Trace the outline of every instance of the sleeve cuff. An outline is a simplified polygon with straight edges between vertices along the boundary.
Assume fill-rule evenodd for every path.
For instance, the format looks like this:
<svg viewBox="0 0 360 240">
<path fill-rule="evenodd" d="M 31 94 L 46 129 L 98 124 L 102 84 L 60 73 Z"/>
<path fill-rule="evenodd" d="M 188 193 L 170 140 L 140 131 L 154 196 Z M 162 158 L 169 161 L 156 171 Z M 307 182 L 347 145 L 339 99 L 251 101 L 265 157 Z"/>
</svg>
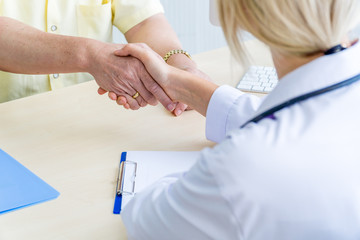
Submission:
<svg viewBox="0 0 360 240">
<path fill-rule="evenodd" d="M 163 13 L 164 11 L 163 7 L 159 1 L 155 0 L 153 1 L 146 2 L 141 6 L 121 6 L 113 5 L 115 13 L 113 23 L 123 34 L 125 33 L 133 27 L 148 18 L 154 15 L 159 13 Z"/>
<path fill-rule="evenodd" d="M 224 85 L 216 89 L 211 98 L 207 109 L 206 122 L 206 135 L 207 139 L 215 142 L 219 142 L 225 138 L 226 134 L 226 129 L 227 121 L 229 113 L 234 105 L 239 96 L 243 95 L 244 93 L 230 86 Z"/>
</svg>

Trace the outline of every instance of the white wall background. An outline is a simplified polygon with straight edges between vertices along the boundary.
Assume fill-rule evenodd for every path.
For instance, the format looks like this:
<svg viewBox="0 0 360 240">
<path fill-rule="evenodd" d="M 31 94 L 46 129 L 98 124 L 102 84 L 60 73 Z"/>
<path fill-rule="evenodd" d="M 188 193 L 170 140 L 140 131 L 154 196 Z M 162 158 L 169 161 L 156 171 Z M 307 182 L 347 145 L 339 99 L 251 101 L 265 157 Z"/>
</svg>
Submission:
<svg viewBox="0 0 360 240">
<path fill-rule="evenodd" d="M 210 24 L 209 19 L 209 0 L 161 0 L 165 10 L 165 14 L 169 22 L 176 32 L 185 50 L 192 54 L 194 54 L 205 51 L 221 47 L 226 46 L 226 42 L 224 38 L 220 27 L 217 27 Z M 120 32 L 116 29 L 114 29 L 114 41 L 124 43 L 126 41 Z"/>
<path fill-rule="evenodd" d="M 193 54 L 224 46 L 227 45 L 220 27 L 211 25 L 209 21 L 209 0 L 161 0 L 162 3 L 165 9 L 165 14 L 168 20 L 175 30 L 183 45 L 182 47 Z"/>
<path fill-rule="evenodd" d="M 165 14 L 168 20 L 176 32 L 183 45 L 183 48 L 192 54 L 198 53 L 225 46 L 226 42 L 224 38 L 220 27 L 217 27 L 210 24 L 209 19 L 209 0 L 161 0 L 162 3 L 165 9 Z M 114 41 L 124 43 L 126 41 L 120 32 L 116 29 L 114 29 Z M 360 24 L 354 32 L 354 36 L 360 36 Z"/>
</svg>

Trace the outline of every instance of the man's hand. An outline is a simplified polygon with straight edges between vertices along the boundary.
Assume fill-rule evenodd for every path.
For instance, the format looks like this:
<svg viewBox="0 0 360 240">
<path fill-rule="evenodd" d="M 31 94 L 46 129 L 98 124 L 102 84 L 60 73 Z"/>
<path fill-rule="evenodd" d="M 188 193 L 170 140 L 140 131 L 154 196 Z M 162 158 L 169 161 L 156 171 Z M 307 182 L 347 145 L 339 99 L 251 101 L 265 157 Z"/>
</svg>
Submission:
<svg viewBox="0 0 360 240">
<path fill-rule="evenodd" d="M 204 79 L 211 81 L 211 80 L 208 75 L 207 75 L 201 71 L 197 68 L 195 63 L 194 62 L 190 68 L 189 66 L 183 67 L 178 67 L 178 68 L 186 71 Z M 126 109 L 130 108 L 129 104 L 128 99 L 127 97 L 121 94 L 120 95 L 113 92 L 109 92 L 109 98 L 113 100 L 117 100 L 118 105 L 123 105 Z M 172 103 L 171 108 L 167 108 L 168 110 L 173 112 L 175 116 L 178 116 L 182 114 L 185 110 L 187 110 L 192 109 L 183 103 L 177 102 L 178 103 Z M 164 66 L 168 66 L 163 60 L 161 56 L 157 55 L 156 54 L 156 58 L 159 62 L 159 66 L 163 65 Z M 99 88 L 99 94 L 105 94 L 107 91 L 101 88 Z M 155 97 L 158 98 L 160 97 L 157 92 L 152 92 Z M 147 49 L 150 48 L 145 44 L 140 44 L 138 45 L 144 47 Z M 119 51 L 115 51 L 115 55 L 122 57 L 124 57 L 116 53 Z M 142 80 L 146 81 L 146 77 Z M 160 79 L 156 79 L 157 82 Z M 144 82 L 142 83 L 146 84 L 148 83 Z M 169 109 L 171 109 L 172 107 L 173 111 Z M 165 107 L 167 106 L 163 104 Z"/>
<path fill-rule="evenodd" d="M 176 106 L 158 84 L 149 74 L 142 63 L 137 59 L 133 57 L 119 57 L 114 55 L 114 51 L 122 47 L 122 45 L 100 43 L 98 42 L 90 48 L 88 71 L 95 79 L 100 88 L 98 92 L 99 94 L 103 94 L 106 92 L 110 92 L 109 97 L 114 100 L 119 96 L 123 96 L 126 100 L 127 104 L 125 107 L 135 110 L 147 105 L 147 104 L 156 105 L 158 99 L 169 111 L 173 111 Z M 133 98 L 133 97 L 138 91 L 139 97 Z"/>
</svg>

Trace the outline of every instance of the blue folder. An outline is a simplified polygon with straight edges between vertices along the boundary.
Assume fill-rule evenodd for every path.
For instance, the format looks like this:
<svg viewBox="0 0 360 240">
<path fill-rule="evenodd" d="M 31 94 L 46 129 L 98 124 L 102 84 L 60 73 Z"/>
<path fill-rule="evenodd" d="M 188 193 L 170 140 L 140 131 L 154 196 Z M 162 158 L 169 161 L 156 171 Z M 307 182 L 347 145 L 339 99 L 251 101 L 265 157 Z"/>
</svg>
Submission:
<svg viewBox="0 0 360 240">
<path fill-rule="evenodd" d="M 24 207 L 39 203 L 59 197 L 59 192 L 58 192 L 45 182 L 30 171 L 9 155 L 0 149 L 0 214 L 15 210 Z"/>
</svg>

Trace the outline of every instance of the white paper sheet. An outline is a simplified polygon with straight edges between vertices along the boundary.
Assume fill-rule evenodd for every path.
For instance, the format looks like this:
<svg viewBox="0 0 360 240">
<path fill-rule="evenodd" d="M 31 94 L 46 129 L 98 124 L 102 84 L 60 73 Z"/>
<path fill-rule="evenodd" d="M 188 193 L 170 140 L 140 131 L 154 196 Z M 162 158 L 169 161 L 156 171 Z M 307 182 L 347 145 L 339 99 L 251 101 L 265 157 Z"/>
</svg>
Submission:
<svg viewBox="0 0 360 240">
<path fill-rule="evenodd" d="M 174 173 L 184 172 L 190 169 L 198 159 L 199 155 L 199 151 L 186 152 L 164 151 L 128 151 L 127 154 L 126 161 L 137 162 L 136 176 L 134 176 L 134 165 L 130 164 L 126 164 L 125 170 L 124 183 L 124 190 L 128 191 L 132 191 L 132 183 L 135 179 L 135 188 L 134 192 L 136 193 L 141 191 L 148 186 L 155 182 L 161 178 Z M 132 196 L 127 195 L 123 194 L 122 205 L 122 209 L 131 200 Z"/>
</svg>

